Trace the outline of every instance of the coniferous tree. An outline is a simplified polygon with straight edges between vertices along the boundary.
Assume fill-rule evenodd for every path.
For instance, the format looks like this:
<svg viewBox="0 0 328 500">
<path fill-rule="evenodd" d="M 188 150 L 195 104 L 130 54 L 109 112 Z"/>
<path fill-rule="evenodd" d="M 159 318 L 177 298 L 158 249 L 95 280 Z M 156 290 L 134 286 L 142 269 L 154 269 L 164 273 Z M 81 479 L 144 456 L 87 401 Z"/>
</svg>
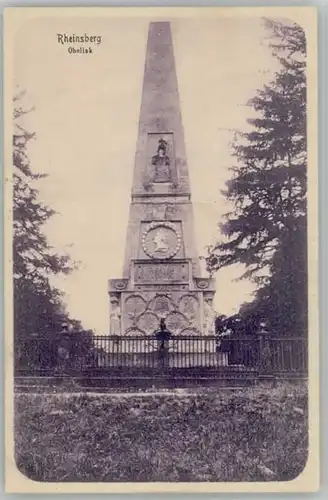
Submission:
<svg viewBox="0 0 328 500">
<path fill-rule="evenodd" d="M 35 186 L 37 180 L 43 178 L 44 174 L 35 174 L 31 168 L 27 152 L 28 144 L 36 135 L 28 132 L 21 124 L 21 118 L 31 110 L 23 107 L 24 92 L 19 92 L 14 99 L 14 128 L 13 143 L 13 260 L 14 294 L 15 332 L 18 335 L 27 335 L 34 332 L 46 332 L 52 329 L 59 329 L 62 321 L 67 320 L 67 315 L 63 312 L 62 295 L 60 291 L 50 285 L 49 278 L 52 274 L 69 273 L 73 268 L 68 255 L 61 255 L 54 250 L 49 243 L 43 231 L 45 223 L 54 215 L 54 211 L 38 200 L 39 194 Z"/>
<path fill-rule="evenodd" d="M 14 290 L 14 326 L 15 364 L 16 368 L 30 366 L 36 355 L 42 351 L 43 359 L 50 359 L 51 342 L 38 341 L 33 344 L 26 340 L 34 334 L 41 335 L 43 339 L 51 339 L 55 335 L 61 332 L 80 332 L 81 335 L 75 337 L 74 346 L 75 352 L 91 353 L 94 349 L 92 338 L 92 331 L 83 329 L 82 323 L 71 318 L 66 309 L 62 291 L 51 285 L 50 277 L 54 275 L 71 273 L 75 267 L 68 255 L 58 253 L 49 243 L 44 231 L 45 224 L 56 213 L 40 200 L 39 191 L 34 185 L 46 175 L 34 173 L 30 163 L 27 150 L 29 142 L 36 136 L 28 132 L 21 124 L 22 117 L 31 110 L 25 109 L 22 103 L 25 93 L 21 91 L 14 99 L 13 173 L 13 268 Z"/>
<path fill-rule="evenodd" d="M 280 70 L 275 74 L 274 79 L 254 96 L 248 104 L 256 113 L 256 117 L 248 120 L 250 131 L 237 133 L 233 146 L 233 153 L 237 163 L 231 168 L 233 175 L 224 194 L 234 207 L 233 211 L 227 214 L 221 228 L 223 239 L 208 250 L 207 269 L 212 272 L 229 265 L 240 263 L 247 269 L 242 277 L 254 280 L 258 286 L 254 301 L 252 314 L 260 318 L 266 318 L 271 327 L 279 333 L 283 333 L 288 329 L 298 333 L 306 331 L 307 288 L 306 235 L 307 150 L 306 139 L 306 40 L 304 30 L 297 24 L 287 25 L 277 22 L 265 20 L 267 27 L 270 31 L 270 45 L 274 55 L 280 61 Z"/>
</svg>

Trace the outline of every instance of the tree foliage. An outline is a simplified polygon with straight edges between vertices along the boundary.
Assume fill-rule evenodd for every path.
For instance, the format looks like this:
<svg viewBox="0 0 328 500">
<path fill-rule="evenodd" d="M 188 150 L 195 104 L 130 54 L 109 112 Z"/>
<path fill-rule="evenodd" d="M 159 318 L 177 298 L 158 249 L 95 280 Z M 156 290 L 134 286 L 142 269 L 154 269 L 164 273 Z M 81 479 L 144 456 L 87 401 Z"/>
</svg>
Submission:
<svg viewBox="0 0 328 500">
<path fill-rule="evenodd" d="M 73 270 L 68 255 L 60 255 L 52 248 L 43 232 L 44 224 L 53 216 L 55 212 L 38 199 L 38 191 L 34 186 L 36 180 L 43 178 L 45 174 L 37 174 L 32 171 L 27 153 L 28 142 L 35 138 L 35 134 L 27 131 L 20 123 L 20 118 L 31 110 L 25 110 L 19 103 L 24 94 L 20 93 L 13 100 L 17 105 L 14 110 L 14 119 L 15 129 L 13 139 L 13 222 L 14 240 L 13 251 L 14 275 L 15 279 L 25 279 L 31 281 L 36 287 L 44 285 L 46 277 L 52 274 L 67 273 Z"/>
<path fill-rule="evenodd" d="M 303 29 L 297 24 L 286 25 L 270 20 L 265 20 L 269 35 L 269 43 L 274 55 L 279 61 L 280 67 L 269 84 L 264 86 L 248 103 L 256 115 L 248 120 L 248 131 L 236 133 L 232 148 L 235 165 L 231 168 L 232 176 L 224 193 L 234 209 L 225 215 L 224 221 L 221 225 L 222 240 L 210 247 L 207 259 L 207 268 L 211 273 L 231 264 L 244 264 L 245 271 L 242 277 L 252 279 L 258 286 L 252 312 L 266 317 L 274 328 L 281 331 L 286 326 L 291 327 L 292 321 L 286 321 L 289 314 L 294 320 L 304 315 L 306 308 L 307 269 L 306 258 L 306 234 L 307 152 L 306 129 L 306 38 Z M 282 315 L 279 322 L 276 316 Z"/>
<path fill-rule="evenodd" d="M 68 255 L 58 253 L 49 243 L 44 233 L 44 227 L 47 221 L 56 213 L 41 201 L 38 190 L 35 186 L 38 180 L 44 178 L 44 174 L 35 173 L 31 167 L 28 155 L 28 145 L 30 141 L 35 139 L 35 134 L 27 131 L 22 124 L 24 115 L 32 111 L 23 105 L 25 93 L 20 91 L 14 99 L 13 171 L 13 265 L 14 287 L 14 324 L 16 336 L 27 336 L 32 333 L 38 333 L 49 334 L 62 329 L 63 325 L 69 323 L 74 325 L 74 321 L 69 318 L 64 306 L 62 292 L 51 285 L 49 279 L 53 275 L 69 273 L 75 268 Z"/>
<path fill-rule="evenodd" d="M 254 302 L 250 305 L 247 312 L 253 316 L 255 322 L 259 324 L 263 318 L 268 318 L 268 324 L 274 332 L 298 336 L 307 333 L 307 264 L 306 217 L 300 217 L 296 219 L 294 228 L 288 233 L 284 233 L 280 244 L 273 257 L 272 266 L 273 271 L 270 279 L 268 283 L 257 291 Z M 243 318 L 248 316 L 243 313 Z"/>
</svg>

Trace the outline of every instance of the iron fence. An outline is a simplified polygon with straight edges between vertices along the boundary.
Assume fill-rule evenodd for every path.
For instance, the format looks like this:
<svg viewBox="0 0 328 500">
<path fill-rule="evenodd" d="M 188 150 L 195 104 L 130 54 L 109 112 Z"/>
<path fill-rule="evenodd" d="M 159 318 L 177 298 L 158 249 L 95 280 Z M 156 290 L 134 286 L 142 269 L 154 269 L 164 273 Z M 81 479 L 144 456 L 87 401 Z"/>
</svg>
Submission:
<svg viewBox="0 0 328 500">
<path fill-rule="evenodd" d="M 55 335 L 51 338 L 39 336 L 19 339 L 15 347 L 15 375 L 46 375 L 90 373 L 94 371 L 110 374 L 119 371 L 121 373 L 134 371 L 138 374 L 142 369 L 151 370 L 187 371 L 206 370 L 216 373 L 227 371 L 246 372 L 254 372 L 271 375 L 289 373 L 306 375 L 308 369 L 307 338 L 274 338 L 262 335 L 221 339 L 216 336 L 173 336 L 167 340 L 159 339 L 154 336 L 115 337 L 111 336 L 96 336 L 85 338 L 81 333 Z"/>
</svg>

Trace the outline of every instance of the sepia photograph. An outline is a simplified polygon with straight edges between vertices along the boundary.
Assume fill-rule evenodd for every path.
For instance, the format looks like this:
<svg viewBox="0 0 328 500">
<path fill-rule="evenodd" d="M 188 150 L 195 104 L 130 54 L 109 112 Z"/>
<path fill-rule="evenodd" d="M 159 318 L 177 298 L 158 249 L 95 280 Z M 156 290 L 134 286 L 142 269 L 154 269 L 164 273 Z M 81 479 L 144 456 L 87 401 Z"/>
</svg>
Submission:
<svg viewBox="0 0 328 500">
<path fill-rule="evenodd" d="M 266 9 L 215 9 L 212 15 L 188 15 L 171 8 L 168 16 L 144 9 L 137 15 L 101 15 L 100 8 L 91 15 L 76 9 L 7 9 L 6 31 L 12 33 L 8 46 L 5 99 L 8 113 L 6 181 L 10 255 L 6 262 L 11 276 L 6 308 L 12 331 L 6 330 L 7 376 L 12 388 L 12 453 L 19 476 L 38 483 L 178 483 L 267 484 L 292 483 L 306 471 L 311 453 L 310 401 L 316 405 L 316 382 L 310 366 L 317 366 L 316 279 L 310 268 L 316 265 L 316 128 L 309 129 L 309 120 L 316 120 L 315 100 L 309 98 L 314 79 L 309 38 L 315 39 L 315 16 L 312 9 Z M 30 15 L 19 16 L 21 10 L 31 10 Z"/>
</svg>

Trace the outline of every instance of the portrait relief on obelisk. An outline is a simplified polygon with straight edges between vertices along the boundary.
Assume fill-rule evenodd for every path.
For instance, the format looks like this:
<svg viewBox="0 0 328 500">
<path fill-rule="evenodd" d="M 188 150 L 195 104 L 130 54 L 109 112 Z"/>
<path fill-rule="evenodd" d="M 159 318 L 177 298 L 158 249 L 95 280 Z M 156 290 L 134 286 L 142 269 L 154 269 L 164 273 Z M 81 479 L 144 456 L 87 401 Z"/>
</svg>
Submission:
<svg viewBox="0 0 328 500">
<path fill-rule="evenodd" d="M 177 254 L 181 246 L 181 234 L 175 224 L 169 221 L 160 221 L 158 222 L 154 221 L 145 227 L 142 237 L 142 247 L 144 252 L 148 257 L 156 259 L 168 259 Z"/>
</svg>

